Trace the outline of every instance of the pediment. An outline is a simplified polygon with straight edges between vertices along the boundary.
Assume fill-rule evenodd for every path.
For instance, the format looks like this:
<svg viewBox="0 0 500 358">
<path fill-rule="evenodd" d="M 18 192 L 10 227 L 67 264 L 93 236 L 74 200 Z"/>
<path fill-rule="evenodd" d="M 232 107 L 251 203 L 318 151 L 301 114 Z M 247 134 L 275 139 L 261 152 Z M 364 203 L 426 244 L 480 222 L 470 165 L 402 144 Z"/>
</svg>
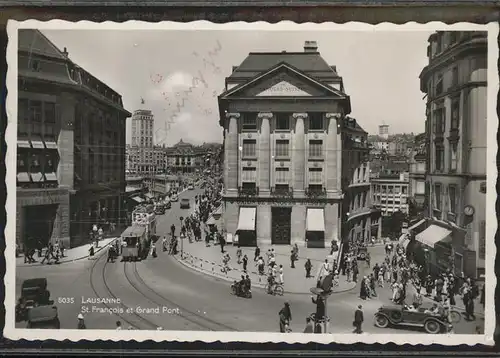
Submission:
<svg viewBox="0 0 500 358">
<path fill-rule="evenodd" d="M 225 98 L 233 98 L 242 97 L 246 98 L 253 97 L 324 97 L 337 98 L 346 97 L 343 93 L 334 88 L 320 82 L 289 66 L 285 64 L 282 64 L 268 71 L 243 84 L 237 86 L 229 90 L 221 96 Z"/>
</svg>

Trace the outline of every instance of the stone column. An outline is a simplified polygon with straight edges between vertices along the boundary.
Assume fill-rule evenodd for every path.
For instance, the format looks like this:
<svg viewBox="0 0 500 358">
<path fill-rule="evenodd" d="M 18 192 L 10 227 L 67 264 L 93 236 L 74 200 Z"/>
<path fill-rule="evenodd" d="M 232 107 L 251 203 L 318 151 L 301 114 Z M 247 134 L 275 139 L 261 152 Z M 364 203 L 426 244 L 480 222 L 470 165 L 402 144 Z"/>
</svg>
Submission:
<svg viewBox="0 0 500 358">
<path fill-rule="evenodd" d="M 305 188 L 305 176 L 306 162 L 305 139 L 304 120 L 308 117 L 307 113 L 294 113 L 293 116 L 296 122 L 295 125 L 295 129 L 293 149 L 293 155 L 292 159 L 294 162 L 294 176 L 293 185 L 294 191 L 303 192 Z"/>
<path fill-rule="evenodd" d="M 261 131 L 259 139 L 258 160 L 259 158 L 259 177 L 258 184 L 259 190 L 270 191 L 271 160 L 271 155 L 270 120 L 274 114 L 270 113 L 259 113 L 258 117 L 261 121 Z"/>
<path fill-rule="evenodd" d="M 328 129 L 326 139 L 326 163 L 325 170 L 326 182 L 326 186 L 327 192 L 336 192 L 339 190 L 338 179 L 338 174 L 341 170 L 341 167 L 338 166 L 337 158 L 342 156 L 338 149 L 338 122 L 341 117 L 341 115 L 337 113 L 327 113 L 326 117 L 328 121 Z"/>
<path fill-rule="evenodd" d="M 225 140 L 225 159 L 224 182 L 227 192 L 236 192 L 238 188 L 239 167 L 238 164 L 239 151 L 238 128 L 238 121 L 240 117 L 240 113 L 226 113 Z"/>
</svg>

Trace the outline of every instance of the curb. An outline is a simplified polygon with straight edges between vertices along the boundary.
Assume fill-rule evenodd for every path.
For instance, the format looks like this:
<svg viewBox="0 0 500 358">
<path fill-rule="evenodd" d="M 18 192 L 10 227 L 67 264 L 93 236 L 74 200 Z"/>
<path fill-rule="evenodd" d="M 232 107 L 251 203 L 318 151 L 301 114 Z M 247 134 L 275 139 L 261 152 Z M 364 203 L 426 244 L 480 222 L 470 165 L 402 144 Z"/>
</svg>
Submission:
<svg viewBox="0 0 500 358">
<path fill-rule="evenodd" d="M 201 269 L 186 262 L 175 255 L 172 255 L 175 260 L 184 266 L 192 270 L 205 274 L 205 275 L 221 279 L 228 282 L 234 282 L 234 279 L 221 274 L 215 272 L 211 273 L 208 271 Z M 333 292 L 332 294 L 344 293 L 356 289 L 356 284 L 353 285 L 355 286 L 348 288 Z M 284 291 L 284 293 L 296 295 L 311 295 L 311 292 L 304 292 Z M 256 283 L 252 282 L 252 287 L 256 287 L 264 289 L 266 288 L 266 285 L 261 283 Z M 205 260 L 203 261 L 209 263 L 209 262 Z M 232 270 L 238 270 L 237 268 Z"/>
<path fill-rule="evenodd" d="M 58 264 L 54 265 L 59 265 L 63 263 L 67 263 L 79 261 L 85 259 L 89 257 L 89 255 L 85 255 L 87 256 L 79 257 L 74 259 L 60 260 Z M 30 267 L 45 266 L 47 265 L 43 264 L 36 262 L 38 263 L 30 264 L 26 264 L 16 265 L 16 267 Z M 97 250 L 95 251 L 94 256 L 98 254 L 98 253 L 102 253 L 103 250 L 111 244 L 114 240 L 101 247 Z"/>
</svg>

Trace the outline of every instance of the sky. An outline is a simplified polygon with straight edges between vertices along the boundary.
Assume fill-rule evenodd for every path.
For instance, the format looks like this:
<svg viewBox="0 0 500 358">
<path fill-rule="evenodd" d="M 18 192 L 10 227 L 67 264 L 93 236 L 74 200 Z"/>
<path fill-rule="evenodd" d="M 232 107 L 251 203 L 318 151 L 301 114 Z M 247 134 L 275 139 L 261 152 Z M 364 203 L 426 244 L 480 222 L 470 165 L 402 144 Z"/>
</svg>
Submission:
<svg viewBox="0 0 500 358">
<path fill-rule="evenodd" d="M 208 31 L 150 30 L 41 30 L 60 49 L 67 48 L 70 59 L 122 95 L 125 109 L 131 112 L 137 109 L 151 109 L 155 117 L 155 144 L 170 146 L 181 140 L 195 144 L 206 142 L 222 142 L 222 129 L 219 125 L 217 96 L 223 92 L 225 78 L 229 76 L 233 66 L 239 65 L 250 52 L 302 52 L 305 41 L 317 41 L 319 52 L 328 64 L 337 66 L 337 71 L 343 78 L 346 93 L 351 97 L 352 115 L 369 134 L 377 134 L 379 124 L 389 124 L 391 133 L 419 133 L 424 131 L 425 111 L 424 93 L 420 92 L 419 75 L 428 62 L 426 52 L 430 31 L 284 31 L 212 30 Z M 127 143 L 131 140 L 131 123 L 130 118 L 127 122 Z M 197 85 L 188 97 L 182 93 L 194 84 Z"/>
</svg>

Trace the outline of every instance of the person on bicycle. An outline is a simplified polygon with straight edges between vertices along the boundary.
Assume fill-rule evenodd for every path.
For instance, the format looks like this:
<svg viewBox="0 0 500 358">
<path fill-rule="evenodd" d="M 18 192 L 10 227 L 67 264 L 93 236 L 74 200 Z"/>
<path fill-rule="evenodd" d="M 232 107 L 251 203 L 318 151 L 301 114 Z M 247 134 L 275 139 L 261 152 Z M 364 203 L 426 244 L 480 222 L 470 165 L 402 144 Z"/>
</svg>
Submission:
<svg viewBox="0 0 500 358">
<path fill-rule="evenodd" d="M 273 289 L 275 284 L 275 279 L 272 270 L 270 270 L 267 280 L 268 282 L 268 293 L 271 294 L 272 294 Z"/>
</svg>

